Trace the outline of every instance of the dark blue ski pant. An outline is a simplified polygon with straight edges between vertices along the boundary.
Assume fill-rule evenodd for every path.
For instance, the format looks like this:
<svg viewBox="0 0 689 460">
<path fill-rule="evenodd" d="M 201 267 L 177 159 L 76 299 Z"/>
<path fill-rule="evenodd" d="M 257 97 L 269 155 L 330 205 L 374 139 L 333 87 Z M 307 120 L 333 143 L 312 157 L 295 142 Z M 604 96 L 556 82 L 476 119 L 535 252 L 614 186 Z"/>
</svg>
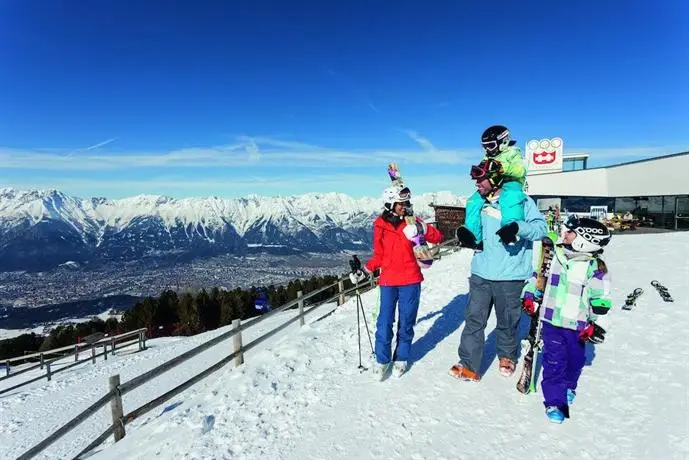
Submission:
<svg viewBox="0 0 689 460">
<path fill-rule="evenodd" d="M 387 364 L 392 360 L 397 361 L 408 361 L 410 354 L 411 346 L 414 335 L 414 326 L 416 322 L 420 299 L 421 283 L 402 286 L 380 286 L 380 308 L 376 326 L 375 341 L 375 353 L 378 363 Z M 393 335 L 393 326 L 396 310 L 399 311 L 396 346 L 394 356 L 391 351 L 391 347 Z"/>
<path fill-rule="evenodd" d="M 567 389 L 575 390 L 585 363 L 585 344 L 579 337 L 579 331 L 554 326 L 544 321 L 542 327 L 543 353 L 542 365 L 543 369 L 542 387 L 545 407 L 555 406 L 568 413 Z"/>
</svg>

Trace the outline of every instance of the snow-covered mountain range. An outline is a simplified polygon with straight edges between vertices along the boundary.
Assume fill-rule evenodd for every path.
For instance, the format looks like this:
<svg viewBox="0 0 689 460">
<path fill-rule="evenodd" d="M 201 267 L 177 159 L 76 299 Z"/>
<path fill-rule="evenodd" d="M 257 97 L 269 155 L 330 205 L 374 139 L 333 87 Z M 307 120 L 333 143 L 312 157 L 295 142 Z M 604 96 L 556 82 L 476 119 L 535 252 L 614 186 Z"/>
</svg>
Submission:
<svg viewBox="0 0 689 460">
<path fill-rule="evenodd" d="M 212 197 L 176 199 L 164 196 L 141 195 L 123 199 L 83 198 L 68 195 L 57 190 L 21 190 L 6 188 L 0 190 L 0 270 L 44 270 L 69 261 L 92 263 L 111 260 L 130 260 L 148 257 L 210 256 L 227 253 L 243 254 L 252 251 L 287 252 L 333 252 L 343 250 L 362 250 L 370 247 L 372 221 L 382 208 L 381 198 L 353 198 L 343 193 L 328 193 L 270 197 L 254 195 L 231 199 Z M 445 204 L 463 204 L 466 200 L 447 191 L 413 197 L 414 211 L 425 218 L 433 215 L 428 203 Z"/>
</svg>

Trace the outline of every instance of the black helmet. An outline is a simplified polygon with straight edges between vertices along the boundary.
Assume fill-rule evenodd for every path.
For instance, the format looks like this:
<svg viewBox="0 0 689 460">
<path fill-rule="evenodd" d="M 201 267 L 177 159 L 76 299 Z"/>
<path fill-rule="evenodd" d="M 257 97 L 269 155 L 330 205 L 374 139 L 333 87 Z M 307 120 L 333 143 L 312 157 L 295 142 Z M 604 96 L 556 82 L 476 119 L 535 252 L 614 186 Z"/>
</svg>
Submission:
<svg viewBox="0 0 689 460">
<path fill-rule="evenodd" d="M 485 130 L 482 135 L 481 140 L 482 145 L 488 157 L 495 157 L 501 152 L 507 149 L 507 147 L 514 145 L 516 142 L 511 139 L 511 135 L 509 131 L 505 126 L 499 125 L 494 125 Z"/>
<path fill-rule="evenodd" d="M 574 250 L 581 252 L 595 253 L 601 251 L 603 247 L 609 243 L 612 236 L 606 225 L 594 219 L 585 217 L 580 218 L 575 215 L 571 215 L 564 223 L 565 227 L 569 230 L 578 234 L 571 245 Z"/>
</svg>

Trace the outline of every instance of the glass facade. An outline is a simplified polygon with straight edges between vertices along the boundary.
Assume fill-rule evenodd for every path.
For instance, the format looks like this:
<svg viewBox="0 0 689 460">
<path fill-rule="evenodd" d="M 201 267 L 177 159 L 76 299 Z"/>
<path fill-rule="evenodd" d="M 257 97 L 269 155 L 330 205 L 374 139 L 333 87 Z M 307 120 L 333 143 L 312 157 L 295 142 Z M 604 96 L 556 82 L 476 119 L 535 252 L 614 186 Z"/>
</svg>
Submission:
<svg viewBox="0 0 689 460">
<path fill-rule="evenodd" d="M 587 158 L 563 158 L 563 171 L 584 170 L 587 166 Z"/>
<path fill-rule="evenodd" d="M 643 218 L 652 222 L 652 226 L 659 228 L 689 230 L 689 195 L 684 195 L 674 196 L 634 197 L 619 197 L 615 198 L 603 197 L 568 197 L 546 196 L 531 196 L 535 201 L 547 198 L 561 198 L 561 210 L 564 212 L 589 213 L 592 206 L 607 206 L 609 213 L 622 214 L 629 212 L 637 219 Z"/>
</svg>

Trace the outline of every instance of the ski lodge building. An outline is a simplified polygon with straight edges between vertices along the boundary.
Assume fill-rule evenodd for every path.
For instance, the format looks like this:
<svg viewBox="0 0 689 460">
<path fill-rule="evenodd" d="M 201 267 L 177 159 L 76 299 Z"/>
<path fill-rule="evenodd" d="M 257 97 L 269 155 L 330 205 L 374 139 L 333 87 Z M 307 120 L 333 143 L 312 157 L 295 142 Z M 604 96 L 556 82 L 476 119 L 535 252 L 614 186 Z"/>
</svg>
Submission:
<svg viewBox="0 0 689 460">
<path fill-rule="evenodd" d="M 649 226 L 678 230 L 689 230 L 689 151 L 603 167 L 587 168 L 588 154 L 565 154 L 561 137 L 551 139 L 531 140 L 527 143 L 525 152 L 528 169 L 526 187 L 527 193 L 535 200 L 541 210 L 545 211 L 556 206 L 563 212 L 582 214 L 589 214 L 594 217 L 617 218 L 629 213 L 637 220 L 641 220 Z"/>
</svg>

